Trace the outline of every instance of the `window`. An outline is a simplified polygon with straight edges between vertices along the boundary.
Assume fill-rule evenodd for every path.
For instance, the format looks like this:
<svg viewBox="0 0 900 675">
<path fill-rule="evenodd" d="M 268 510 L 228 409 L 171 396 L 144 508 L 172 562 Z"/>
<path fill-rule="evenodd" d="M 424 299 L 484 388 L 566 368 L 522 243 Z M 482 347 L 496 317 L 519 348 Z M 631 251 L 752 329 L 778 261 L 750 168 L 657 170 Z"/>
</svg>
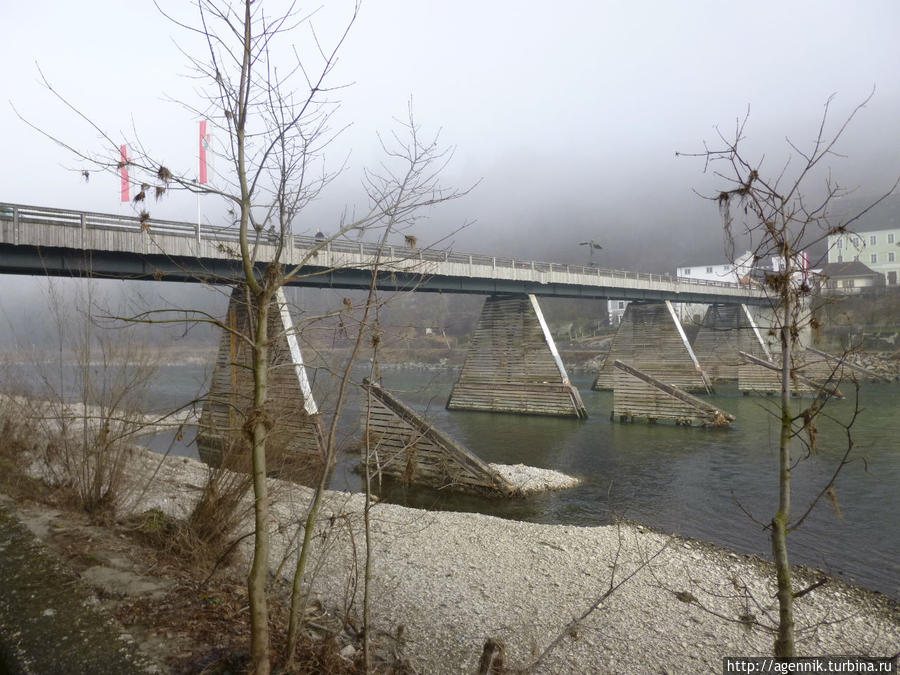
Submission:
<svg viewBox="0 0 900 675">
<path fill-rule="evenodd" d="M 891 244 L 894 243 L 894 235 L 893 233 L 889 233 L 887 236 L 887 243 Z"/>
<path fill-rule="evenodd" d="M 729 272 L 729 268 L 727 265 L 723 265 L 722 268 L 722 272 L 725 273 Z"/>
<path fill-rule="evenodd" d="M 853 279 L 845 279 L 841 281 L 841 286 L 844 288 L 853 288 L 855 284 L 855 280 Z"/>
<path fill-rule="evenodd" d="M 888 255 L 888 262 L 894 262 L 895 260 L 895 253 L 893 252 L 889 252 Z"/>
<path fill-rule="evenodd" d="M 874 253 L 870 255 L 870 262 L 873 263 L 877 263 L 877 254 L 874 254 Z"/>
<path fill-rule="evenodd" d="M 711 274 L 713 271 L 713 267 L 710 266 L 706 268 L 706 273 L 707 273 Z"/>
<path fill-rule="evenodd" d="M 685 268 L 683 273 L 685 277 L 686 276 L 690 276 L 691 270 L 690 268 Z"/>
<path fill-rule="evenodd" d="M 838 237 L 837 242 L 837 249 L 842 249 L 843 247 L 843 237 Z"/>
<path fill-rule="evenodd" d="M 870 238 L 869 243 L 872 245 L 876 245 L 876 235 L 871 235 Z"/>
</svg>

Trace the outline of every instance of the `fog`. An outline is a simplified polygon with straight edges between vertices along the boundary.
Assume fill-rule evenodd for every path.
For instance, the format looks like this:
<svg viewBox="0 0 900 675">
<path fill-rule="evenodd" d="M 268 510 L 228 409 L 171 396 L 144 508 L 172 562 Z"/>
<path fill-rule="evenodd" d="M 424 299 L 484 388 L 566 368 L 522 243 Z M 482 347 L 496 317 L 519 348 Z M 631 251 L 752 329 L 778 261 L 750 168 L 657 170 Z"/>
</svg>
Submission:
<svg viewBox="0 0 900 675">
<path fill-rule="evenodd" d="M 454 249 L 576 263 L 588 263 L 588 250 L 577 243 L 591 238 L 604 245 L 593 260 L 603 266 L 670 273 L 677 265 L 724 261 L 720 219 L 714 204 L 696 194 L 714 194 L 722 182 L 705 172 L 702 159 L 675 156 L 716 145 L 718 127 L 727 137 L 749 110 L 745 150 L 766 171 L 777 173 L 790 155 L 786 136 L 802 147 L 814 138 L 826 101 L 835 93 L 828 129 L 831 133 L 874 88 L 874 96 L 845 134 L 829 167 L 838 181 L 863 199 L 884 192 L 900 173 L 900 83 L 896 76 L 900 5 L 892 0 L 852 4 L 836 1 L 729 3 L 515 2 L 393 0 L 364 3 L 330 80 L 341 103 L 332 126 L 345 129 L 325 154 L 332 169 L 346 162 L 344 174 L 295 223 L 296 232 L 333 231 L 344 209 L 364 202 L 360 177 L 380 157 L 376 131 L 387 132 L 411 100 L 418 123 L 456 151 L 444 174 L 444 184 L 473 191 L 465 198 L 437 208 L 415 227 L 421 242 L 473 223 L 449 239 Z M 133 144 L 138 140 L 177 170 L 195 172 L 198 117 L 166 98 L 200 104 L 179 48 L 199 51 L 203 44 L 166 20 L 150 2 L 89 1 L 75 3 L 7 3 L 0 52 L 7 105 L 0 106 L 4 159 L 0 164 L 0 201 L 132 214 L 132 206 L 118 202 L 118 178 L 94 173 L 87 184 L 81 177 L 82 162 L 21 122 L 15 111 L 78 149 L 100 150 L 98 132 L 57 101 L 40 82 L 37 63 L 52 85 L 116 140 Z M 331 2 L 311 17 L 322 44 L 332 45 L 353 8 L 350 2 Z M 195 220 L 198 202 L 189 195 L 175 195 L 151 206 L 154 217 Z M 301 28 L 293 37 L 303 55 L 312 54 L 309 29 Z M 163 7 L 182 18 L 192 18 L 186 3 L 162 2 Z M 201 206 L 205 219 L 216 219 L 222 207 L 206 198 Z"/>
</svg>

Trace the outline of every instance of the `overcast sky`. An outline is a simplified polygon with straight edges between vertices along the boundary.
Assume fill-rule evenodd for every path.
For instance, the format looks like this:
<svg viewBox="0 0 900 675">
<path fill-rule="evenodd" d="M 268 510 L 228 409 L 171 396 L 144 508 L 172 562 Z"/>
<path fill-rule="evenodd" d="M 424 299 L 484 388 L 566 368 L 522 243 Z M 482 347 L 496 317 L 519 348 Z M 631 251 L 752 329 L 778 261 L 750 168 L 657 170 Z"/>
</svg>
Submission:
<svg viewBox="0 0 900 675">
<path fill-rule="evenodd" d="M 388 129 L 412 96 L 418 122 L 458 149 L 445 181 L 460 188 L 481 181 L 469 197 L 432 215 L 429 232 L 449 229 L 467 219 L 477 222 L 454 243 L 460 249 L 585 263 L 588 252 L 576 243 L 590 237 L 605 245 L 600 261 L 604 266 L 658 269 L 723 257 L 717 210 L 691 191 L 711 189 L 701 161 L 675 157 L 675 151 L 700 151 L 704 140 L 715 141 L 715 125 L 729 131 L 750 105 L 749 150 L 767 153 L 767 166 L 779 166 L 786 157 L 785 135 L 802 144 L 812 138 L 826 99 L 835 92 L 834 121 L 838 122 L 876 86 L 875 96 L 839 146 L 848 159 L 834 166 L 841 183 L 872 195 L 886 188 L 900 172 L 900 4 L 894 0 L 855 2 L 574 2 L 371 0 L 364 2 L 331 83 L 352 85 L 342 91 L 338 122 L 353 124 L 331 151 L 335 164 L 350 151 L 347 174 L 297 228 L 308 232 L 336 221 L 342 206 L 359 198 L 359 172 L 378 155 L 375 131 Z M 131 136 L 132 122 L 146 144 L 171 163 L 188 169 L 195 164 L 197 118 L 164 100 L 165 95 L 190 100 L 195 95 L 173 38 L 190 50 L 193 43 L 144 0 L 64 2 L 4 2 L 0 58 L 4 93 L 23 115 L 83 148 L 100 148 L 94 132 L 56 102 L 39 83 L 36 61 L 56 87 L 112 134 Z M 0 201 L 131 214 L 129 205 L 120 205 L 115 177 L 96 177 L 87 185 L 74 170 L 82 165 L 23 124 L 7 103 L 0 107 L 4 161 L 0 165 Z M 352 4 L 333 0 L 313 19 L 323 42 L 333 42 Z M 154 215 L 189 220 L 196 216 L 195 201 L 175 198 L 155 208 Z M 665 251 L 665 258 L 643 264 L 644 257 L 653 249 Z M 183 2 L 163 5 L 186 16 Z"/>
</svg>

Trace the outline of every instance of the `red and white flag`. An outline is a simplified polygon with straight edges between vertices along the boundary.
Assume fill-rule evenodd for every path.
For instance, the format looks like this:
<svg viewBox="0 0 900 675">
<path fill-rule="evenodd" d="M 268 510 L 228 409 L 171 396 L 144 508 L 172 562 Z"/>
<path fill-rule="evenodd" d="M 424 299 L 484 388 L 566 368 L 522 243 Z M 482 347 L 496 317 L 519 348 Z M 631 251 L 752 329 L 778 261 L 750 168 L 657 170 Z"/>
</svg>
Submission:
<svg viewBox="0 0 900 675">
<path fill-rule="evenodd" d="M 121 176 L 121 202 L 130 202 L 130 187 L 128 167 L 127 146 L 123 144 L 120 147 L 120 160 L 119 164 Z"/>
<path fill-rule="evenodd" d="M 207 121 L 204 120 L 199 123 L 199 177 L 198 182 L 205 185 L 208 181 L 207 164 L 207 152 L 209 145 L 209 136 L 207 133 Z"/>
</svg>

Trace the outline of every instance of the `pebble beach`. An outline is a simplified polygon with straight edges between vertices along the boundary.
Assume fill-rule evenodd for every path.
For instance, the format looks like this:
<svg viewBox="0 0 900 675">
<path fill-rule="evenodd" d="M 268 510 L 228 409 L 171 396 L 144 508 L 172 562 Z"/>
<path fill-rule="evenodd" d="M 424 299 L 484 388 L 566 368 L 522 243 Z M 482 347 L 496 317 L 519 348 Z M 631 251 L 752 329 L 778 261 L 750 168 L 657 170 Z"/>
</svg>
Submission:
<svg viewBox="0 0 900 675">
<path fill-rule="evenodd" d="M 723 656 L 771 655 L 773 638 L 770 628 L 777 614 L 771 565 L 762 560 L 625 523 L 590 527 L 526 523 L 473 513 L 433 512 L 380 502 L 371 509 L 372 572 L 371 611 L 374 627 L 384 634 L 399 635 L 398 647 L 420 673 L 473 673 L 488 637 L 503 643 L 507 668 L 525 668 L 537 664 L 533 672 L 684 673 L 721 672 Z M 795 601 L 798 653 L 811 656 L 846 655 L 890 656 L 900 650 L 900 607 L 888 597 L 832 580 Z M 316 529 L 312 592 L 326 607 L 359 612 L 362 599 L 363 495 L 329 491 Z M 152 484 L 132 509 L 162 508 L 173 515 L 183 515 L 206 476 L 206 466 L 187 458 L 166 458 Z M 282 575 L 290 576 L 298 526 L 313 493 L 310 489 L 273 480 L 276 501 L 272 508 L 273 573 L 285 557 Z M 799 590 L 819 578 L 814 572 L 797 570 L 794 583 Z M 147 454 L 143 461 L 147 472 L 155 470 L 158 457 Z M 596 604 L 596 609 L 574 626 L 571 622 Z M 544 653 L 559 635 L 558 644 Z"/>
</svg>

